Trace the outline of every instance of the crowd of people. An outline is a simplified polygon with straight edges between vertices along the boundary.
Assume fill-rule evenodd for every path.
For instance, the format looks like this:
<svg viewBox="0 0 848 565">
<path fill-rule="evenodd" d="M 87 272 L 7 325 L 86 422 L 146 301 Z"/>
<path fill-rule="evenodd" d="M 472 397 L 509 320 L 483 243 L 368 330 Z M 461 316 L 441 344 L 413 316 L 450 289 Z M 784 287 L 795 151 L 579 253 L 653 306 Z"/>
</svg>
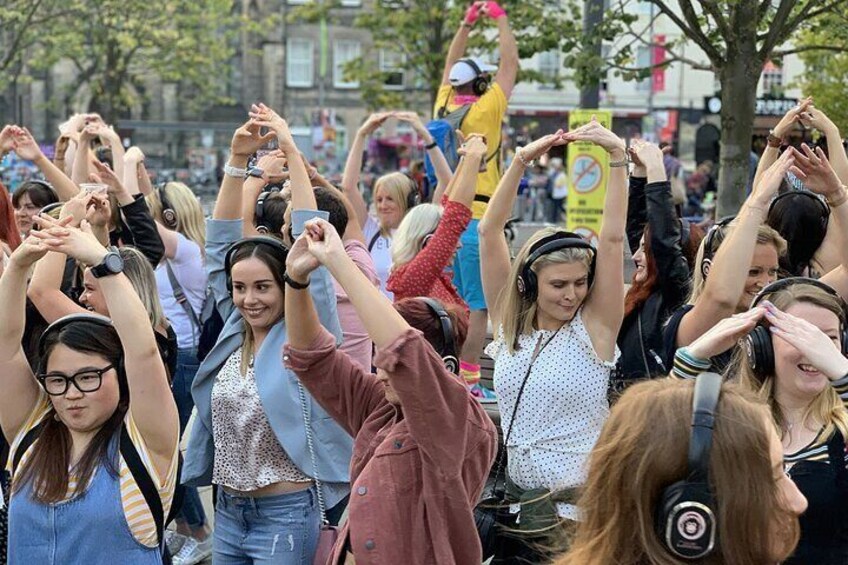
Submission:
<svg viewBox="0 0 848 565">
<path fill-rule="evenodd" d="M 807 98 L 785 115 L 758 161 L 750 193 L 738 213 L 705 230 L 681 218 L 677 160 L 653 142 L 622 139 L 595 121 L 528 141 L 504 167 L 499 134 L 519 63 L 506 11 L 493 1 L 471 3 L 451 45 L 431 122 L 404 110 L 370 115 L 355 136 L 339 187 L 303 158 L 284 117 L 258 101 L 235 131 L 211 218 L 205 216 L 190 186 L 174 182 L 154 186 L 139 147 L 125 147 L 97 114 L 76 114 L 60 127 L 57 155 L 50 161 L 23 124 L 0 129 L 0 155 L 11 152 L 37 166 L 43 179 L 26 182 L 10 195 L 0 184 L 0 365 L 3 480 L 2 545 L 7 563 L 221 563 L 419 564 L 546 563 L 576 565 L 848 563 L 848 327 L 848 161 L 838 128 Z M 505 233 L 526 177 L 540 159 L 573 142 L 592 143 L 609 155 L 602 229 L 594 242 L 562 229 L 563 163 L 551 158 L 557 192 L 545 226 L 512 253 Z M 415 179 L 396 171 L 377 178 L 370 204 L 359 191 L 365 141 L 387 119 L 408 122 L 424 140 L 435 189 L 428 195 Z M 499 31 L 500 67 L 464 55 L 469 34 L 488 19 Z M 821 130 L 829 149 L 787 146 L 785 135 L 799 123 Z M 480 384 L 483 351 L 494 363 L 494 391 Z M 214 524 L 207 515 L 198 488 L 213 486 Z M 625 281 L 625 245 L 636 264 L 631 281 Z"/>
</svg>

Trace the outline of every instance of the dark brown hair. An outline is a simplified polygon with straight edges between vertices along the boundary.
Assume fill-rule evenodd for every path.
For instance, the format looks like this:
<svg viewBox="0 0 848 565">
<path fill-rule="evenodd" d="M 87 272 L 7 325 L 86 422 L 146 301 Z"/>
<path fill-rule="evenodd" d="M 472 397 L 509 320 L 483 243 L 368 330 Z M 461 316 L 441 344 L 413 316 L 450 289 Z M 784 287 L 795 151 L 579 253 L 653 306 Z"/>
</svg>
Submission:
<svg viewBox="0 0 848 565">
<path fill-rule="evenodd" d="M 424 301 L 414 298 L 407 298 L 394 303 L 395 308 L 410 326 L 422 332 L 425 338 L 437 352 L 444 351 L 445 347 L 441 321 Z M 463 309 L 456 305 L 442 303 L 451 323 L 455 340 L 456 354 L 460 352 L 466 339 L 468 326 L 467 317 Z"/>
<path fill-rule="evenodd" d="M 51 352 L 60 344 L 76 351 L 101 356 L 114 366 L 118 376 L 120 396 L 116 410 L 97 432 L 75 465 L 70 469 L 72 441 L 70 433 L 66 425 L 57 419 L 55 409 L 51 408 L 45 417 L 43 429 L 31 449 L 31 454 L 16 474 L 13 488 L 16 492 L 25 484 L 32 482 L 34 499 L 43 504 L 57 503 L 65 500 L 71 475 L 76 479 L 78 493 L 85 489 L 97 467 L 102 463 L 110 474 L 117 476 L 119 471 L 117 449 L 110 450 L 110 445 L 121 425 L 129 406 L 129 390 L 123 366 L 123 350 L 117 332 L 112 328 L 90 322 L 78 321 L 67 325 L 47 336 L 38 373 L 45 373 Z"/>
</svg>

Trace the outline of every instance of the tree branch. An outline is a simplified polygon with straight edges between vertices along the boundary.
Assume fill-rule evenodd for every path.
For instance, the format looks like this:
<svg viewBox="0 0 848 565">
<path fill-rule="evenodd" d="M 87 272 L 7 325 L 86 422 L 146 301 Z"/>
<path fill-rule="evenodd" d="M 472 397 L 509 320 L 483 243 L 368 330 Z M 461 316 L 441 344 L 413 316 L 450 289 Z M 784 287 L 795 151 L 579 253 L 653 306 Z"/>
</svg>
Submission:
<svg viewBox="0 0 848 565">
<path fill-rule="evenodd" d="M 681 29 L 684 34 L 691 39 L 703 50 L 714 66 L 718 67 L 722 62 L 722 55 L 715 47 L 704 33 L 700 29 L 697 19 L 697 15 L 689 0 L 679 0 L 680 6 L 686 19 L 685 23 L 663 0 L 649 0 L 654 4 Z"/>
<path fill-rule="evenodd" d="M 806 46 L 783 50 L 774 50 L 772 53 L 772 57 L 774 58 L 801 53 L 809 51 L 826 51 L 842 53 L 848 52 L 848 47 L 844 46 L 824 45 L 804 45 Z"/>
<path fill-rule="evenodd" d="M 759 51 L 761 57 L 764 59 L 768 58 L 777 44 L 785 37 L 785 32 L 790 32 L 794 27 L 786 25 L 792 10 L 798 0 L 781 0 L 776 13 L 769 26 L 769 30 Z"/>
<path fill-rule="evenodd" d="M 723 15 L 718 5 L 715 0 L 701 0 L 700 2 L 704 9 L 714 20 L 721 36 L 725 38 L 728 38 L 732 36 L 728 21 Z"/>
</svg>

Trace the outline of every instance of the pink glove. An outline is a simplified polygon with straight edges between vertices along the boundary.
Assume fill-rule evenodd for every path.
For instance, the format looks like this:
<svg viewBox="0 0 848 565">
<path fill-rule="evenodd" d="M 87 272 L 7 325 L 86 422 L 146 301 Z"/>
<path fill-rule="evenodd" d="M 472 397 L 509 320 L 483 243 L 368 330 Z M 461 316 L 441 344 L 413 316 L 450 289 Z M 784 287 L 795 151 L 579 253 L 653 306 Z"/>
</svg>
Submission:
<svg viewBox="0 0 848 565">
<path fill-rule="evenodd" d="M 486 4 L 486 12 L 491 19 L 495 20 L 507 16 L 505 10 L 495 1 L 487 1 Z"/>
<path fill-rule="evenodd" d="M 474 2 L 471 6 L 469 6 L 466 12 L 464 20 L 464 24 L 471 26 L 473 26 L 479 16 L 478 2 Z"/>
</svg>

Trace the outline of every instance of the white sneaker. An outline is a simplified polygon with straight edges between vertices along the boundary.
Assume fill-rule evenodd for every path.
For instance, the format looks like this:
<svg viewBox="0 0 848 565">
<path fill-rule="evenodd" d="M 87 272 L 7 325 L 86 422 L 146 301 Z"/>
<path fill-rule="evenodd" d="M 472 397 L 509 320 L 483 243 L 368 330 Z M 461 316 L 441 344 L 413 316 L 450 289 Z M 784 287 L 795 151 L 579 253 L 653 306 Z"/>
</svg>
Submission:
<svg viewBox="0 0 848 565">
<path fill-rule="evenodd" d="M 211 534 L 207 539 L 201 542 L 191 537 L 187 538 L 185 543 L 177 554 L 173 556 L 172 561 L 173 565 L 197 565 L 212 555 L 213 541 Z"/>
<path fill-rule="evenodd" d="M 187 537 L 173 530 L 165 530 L 165 539 L 169 552 L 172 556 L 177 554 L 181 550 L 187 539 Z"/>
</svg>

